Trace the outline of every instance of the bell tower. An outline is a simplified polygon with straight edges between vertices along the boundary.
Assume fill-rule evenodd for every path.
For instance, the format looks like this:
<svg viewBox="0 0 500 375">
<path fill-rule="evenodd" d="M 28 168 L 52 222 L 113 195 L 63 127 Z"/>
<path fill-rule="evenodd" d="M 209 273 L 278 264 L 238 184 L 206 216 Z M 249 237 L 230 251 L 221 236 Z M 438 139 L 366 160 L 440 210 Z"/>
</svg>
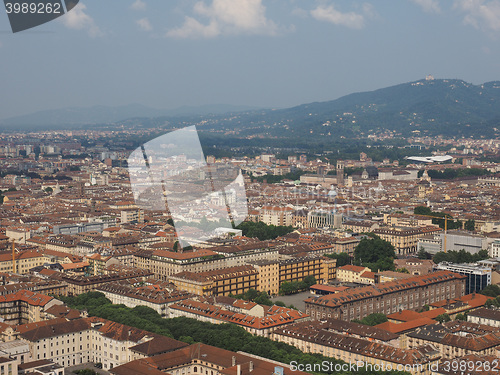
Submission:
<svg viewBox="0 0 500 375">
<path fill-rule="evenodd" d="M 337 160 L 336 168 L 337 180 L 337 185 L 343 185 L 344 183 L 344 161 L 340 160 Z"/>
</svg>

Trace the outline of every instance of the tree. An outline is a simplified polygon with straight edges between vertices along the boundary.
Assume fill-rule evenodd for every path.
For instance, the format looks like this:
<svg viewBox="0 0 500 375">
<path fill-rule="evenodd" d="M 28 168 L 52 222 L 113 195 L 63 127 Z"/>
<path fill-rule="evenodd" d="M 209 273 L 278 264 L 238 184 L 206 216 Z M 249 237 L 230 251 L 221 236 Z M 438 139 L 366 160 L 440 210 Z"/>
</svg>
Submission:
<svg viewBox="0 0 500 375">
<path fill-rule="evenodd" d="M 406 274 L 410 274 L 410 272 L 405 268 L 398 268 L 400 269 L 396 269 L 396 272 L 404 273 Z"/>
<path fill-rule="evenodd" d="M 480 250 L 477 254 L 472 254 L 468 252 L 464 249 L 463 249 L 459 251 L 438 252 L 434 255 L 433 260 L 436 264 L 441 262 L 462 263 L 474 263 L 489 258 L 488 250 Z"/>
<path fill-rule="evenodd" d="M 418 206 L 414 208 L 414 214 L 419 215 L 427 215 L 432 216 L 433 214 L 432 210 L 428 207 L 424 206 Z"/>
<path fill-rule="evenodd" d="M 480 293 L 486 296 L 495 297 L 496 297 L 500 296 L 500 286 L 493 284 L 491 284 L 484 288 Z"/>
<path fill-rule="evenodd" d="M 295 229 L 290 226 L 280 226 L 268 225 L 262 222 L 255 223 L 253 222 L 243 222 L 235 228 L 241 229 L 244 236 L 250 237 L 254 238 L 255 236 L 261 240 L 268 240 L 278 238 L 276 237 L 282 236 L 291 232 Z"/>
<path fill-rule="evenodd" d="M 394 266 L 393 262 L 396 257 L 394 246 L 389 242 L 381 239 L 380 237 L 373 235 L 373 237 L 366 237 L 361 240 L 354 250 L 354 259 L 356 264 L 369 267 L 375 272 L 379 270 L 394 270 Z"/>
<path fill-rule="evenodd" d="M 316 278 L 314 276 L 310 275 L 308 276 L 306 276 L 303 280 L 306 285 L 306 288 L 308 288 L 315 284 L 316 284 Z"/>
<path fill-rule="evenodd" d="M 374 313 L 367 316 L 360 320 L 356 319 L 351 321 L 353 322 L 366 325 L 373 326 L 383 323 L 388 321 L 388 320 L 387 316 L 381 313 Z"/>
<path fill-rule="evenodd" d="M 470 219 L 466 221 L 464 225 L 464 228 L 469 231 L 474 231 L 475 229 L 475 221 L 474 219 Z"/>
<path fill-rule="evenodd" d="M 53 192 L 53 188 L 52 187 L 48 187 L 44 189 L 46 191 L 44 192 L 51 193 Z"/>
<path fill-rule="evenodd" d="M 430 253 L 426 252 L 424 248 L 422 247 L 419 251 L 417 255 L 418 258 L 421 259 L 432 259 L 432 255 Z"/>
<path fill-rule="evenodd" d="M 91 369 L 87 369 L 88 368 L 84 369 L 72 371 L 76 374 L 79 375 L 97 375 L 99 374 L 95 371 Z"/>
<path fill-rule="evenodd" d="M 326 254 L 324 255 L 330 258 L 338 260 L 337 261 L 336 265 L 338 266 L 336 267 L 340 267 L 351 264 L 352 258 L 349 254 L 345 253 L 336 253 L 332 254 Z"/>
<path fill-rule="evenodd" d="M 447 322 L 451 321 L 451 320 L 450 316 L 446 313 L 442 314 L 441 314 L 436 317 L 435 320 L 441 323 Z"/>
<path fill-rule="evenodd" d="M 455 320 L 467 321 L 467 314 L 465 313 L 460 313 L 456 315 Z"/>
</svg>

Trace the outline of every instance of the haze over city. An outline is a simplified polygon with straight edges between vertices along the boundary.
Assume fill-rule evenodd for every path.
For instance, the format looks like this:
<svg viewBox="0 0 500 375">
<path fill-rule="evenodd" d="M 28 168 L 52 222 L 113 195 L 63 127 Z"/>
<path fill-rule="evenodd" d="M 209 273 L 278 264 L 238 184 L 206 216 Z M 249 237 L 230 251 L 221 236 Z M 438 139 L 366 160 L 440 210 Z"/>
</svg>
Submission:
<svg viewBox="0 0 500 375">
<path fill-rule="evenodd" d="M 500 0 L 402 0 L 396 1 L 298 0 L 4 0 L 6 13 L 0 16 L 0 346 L 0 375 L 497 375 L 500 364 Z"/>
<path fill-rule="evenodd" d="M 48 109 L 102 105 L 120 106 L 136 103 L 160 109 L 213 104 L 226 104 L 268 108 L 287 107 L 309 102 L 331 100 L 350 93 L 371 90 L 420 79 L 431 73 L 437 78 L 458 78 L 476 84 L 498 79 L 500 64 L 500 7 L 497 1 L 467 1 L 409 0 L 393 2 L 358 1 L 304 1 L 248 0 L 235 2 L 230 0 L 200 1 L 109 1 L 105 3 L 91 0 L 80 2 L 76 9 L 59 19 L 23 33 L 11 34 L 6 14 L 0 17 L 0 58 L 2 99 L 0 114 L 1 119 Z"/>
</svg>

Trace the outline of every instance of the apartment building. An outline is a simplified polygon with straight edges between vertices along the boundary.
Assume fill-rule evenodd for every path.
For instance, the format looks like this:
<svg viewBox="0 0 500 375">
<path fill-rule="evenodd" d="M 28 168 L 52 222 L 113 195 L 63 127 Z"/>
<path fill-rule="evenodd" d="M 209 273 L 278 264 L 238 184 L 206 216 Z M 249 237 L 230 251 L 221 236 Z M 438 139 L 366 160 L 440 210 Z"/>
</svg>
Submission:
<svg viewBox="0 0 500 375">
<path fill-rule="evenodd" d="M 358 283 L 365 284 L 367 276 L 373 274 L 370 268 L 366 267 L 357 266 L 351 265 L 344 265 L 346 266 L 339 267 L 336 274 L 337 280 L 347 283 Z M 372 279 L 372 282 L 368 282 L 368 284 L 373 284 L 375 279 Z"/>
<path fill-rule="evenodd" d="M 259 219 L 263 222 L 268 225 L 283 226 L 292 226 L 292 220 L 294 209 L 290 207 L 268 206 L 264 206 L 260 211 L 260 215 Z"/>
<path fill-rule="evenodd" d="M 335 240 L 335 241 L 334 253 L 346 253 L 352 256 L 353 256 L 355 248 L 359 244 L 360 240 L 359 238 L 353 237 L 347 237 L 345 238 L 339 238 Z"/>
<path fill-rule="evenodd" d="M 92 275 L 102 275 L 107 273 L 108 267 L 114 264 L 118 265 L 121 264 L 119 260 L 112 256 L 111 255 L 105 256 L 98 253 L 93 253 L 95 254 L 85 256 L 85 259 L 89 266 L 89 273 Z"/>
<path fill-rule="evenodd" d="M 307 216 L 308 228 L 341 228 L 342 224 L 343 214 L 324 210 L 316 210 L 314 211 L 310 211 Z"/>
<path fill-rule="evenodd" d="M 18 375 L 18 364 L 16 360 L 12 358 L 10 358 L 6 356 L 1 356 L 0 359 L 0 374 L 7 375 Z"/>
<path fill-rule="evenodd" d="M 147 358 L 139 359 L 110 370 L 111 374 L 118 375 L 143 374 L 154 375 L 161 375 L 166 373 L 174 375 L 191 374 L 229 375 L 258 374 L 301 375 L 309 375 L 305 372 L 291 368 L 290 364 L 285 364 L 241 352 L 234 352 L 199 343 L 188 346 L 166 353 Z"/>
<path fill-rule="evenodd" d="M 396 213 L 390 214 L 384 214 L 384 223 L 388 226 L 416 227 L 420 227 L 431 226 L 433 225 L 432 218 L 420 215 L 415 215 Z"/>
<path fill-rule="evenodd" d="M 208 249 L 198 249 L 191 251 L 176 252 L 162 249 L 150 249 L 142 250 L 134 254 L 134 264 L 139 268 L 151 270 L 159 280 L 168 280 L 169 276 L 183 272 L 202 272 L 236 266 L 245 265 L 262 260 L 271 260 L 280 258 L 278 247 L 267 242 L 256 241 L 244 244 L 234 244 L 219 246 L 215 246 Z"/>
<path fill-rule="evenodd" d="M 439 227 L 433 226 L 427 226 L 423 227 L 417 227 L 413 228 L 403 227 L 378 228 L 373 230 L 373 233 L 385 240 L 391 243 L 395 247 L 396 255 L 408 255 L 416 253 L 419 239 L 427 235 L 442 231 Z"/>
<path fill-rule="evenodd" d="M 61 366 L 71 366 L 90 362 L 103 364 L 103 369 L 108 370 L 133 360 L 146 357 L 147 348 L 142 345 L 147 343 L 152 347 L 162 348 L 156 352 L 163 353 L 184 347 L 188 344 L 135 328 L 95 317 L 90 318 L 82 318 L 69 321 L 61 318 L 39 323 L 28 324 L 17 327 L 19 337 L 29 343 L 31 356 L 35 360 L 50 359 Z"/>
<path fill-rule="evenodd" d="M 187 271 L 170 276 L 169 280 L 180 290 L 199 295 L 209 295 L 222 296 L 242 294 L 250 289 L 257 289 L 258 285 L 258 271 L 250 265 L 244 265 L 216 270 L 200 272 L 196 273 Z"/>
<path fill-rule="evenodd" d="M 419 275 L 424 275 L 429 273 L 433 271 L 434 263 L 432 260 L 420 259 L 413 257 L 409 258 L 403 259 L 395 259 L 394 264 L 396 269 L 405 269 L 409 271 L 410 275 L 418 276 Z"/>
<path fill-rule="evenodd" d="M 73 254 L 77 254 L 77 245 L 79 238 L 75 236 L 71 235 L 57 235 L 49 237 L 45 240 L 45 248 L 48 250 L 53 250 L 66 253 Z"/>
<path fill-rule="evenodd" d="M 29 282 L 23 282 L 7 284 L 0 285 L 0 296 L 6 296 L 4 295 L 15 293 L 22 290 L 27 290 L 47 295 L 67 295 L 67 286 L 65 283 L 54 280 L 46 280 L 35 277 L 32 277 Z"/>
<path fill-rule="evenodd" d="M 258 241 L 256 242 L 251 242 L 244 244 L 236 244 L 221 246 L 211 247 L 210 250 L 224 257 L 226 262 L 226 266 L 230 267 L 247 264 L 255 261 L 266 260 L 272 260 L 279 259 L 279 250 L 277 246 L 267 241 Z"/>
<path fill-rule="evenodd" d="M 413 349 L 406 349 L 397 347 L 398 343 L 397 335 L 372 327 L 365 326 L 366 328 L 356 324 L 337 320 L 326 320 L 321 322 L 308 322 L 291 325 L 274 331 L 272 335 L 273 340 L 283 342 L 294 346 L 307 353 L 320 354 L 350 363 L 355 363 L 361 361 L 367 364 L 382 366 L 400 371 L 407 371 L 415 375 L 432 375 L 432 368 L 437 368 L 438 362 L 441 356 L 434 347 L 428 345 Z"/>
<path fill-rule="evenodd" d="M 177 302 L 170 307 L 171 317 L 178 317 L 182 316 L 191 318 L 216 324 L 229 323 L 236 324 L 252 334 L 265 337 L 269 337 L 274 330 L 292 323 L 310 319 L 309 316 L 297 310 L 281 307 L 275 305 L 270 307 L 257 304 L 253 302 L 246 301 L 225 297 L 211 297 L 213 298 L 188 299 Z"/>
<path fill-rule="evenodd" d="M 276 295 L 279 293 L 280 285 L 280 279 L 279 275 L 280 265 L 279 267 L 280 262 L 276 260 L 273 261 L 269 260 L 262 260 L 260 261 L 252 262 L 251 265 L 257 270 L 258 274 L 258 281 L 257 290 L 262 291 L 266 291 L 270 295 Z"/>
<path fill-rule="evenodd" d="M 22 290 L 15 293 L 0 296 L 0 317 L 3 323 L 12 325 L 38 322 L 46 319 L 47 310 L 56 305 L 62 305 L 63 302 L 49 296 L 25 290 Z"/>
<path fill-rule="evenodd" d="M 479 308 L 479 309 L 469 312 L 467 316 L 467 321 L 473 323 L 485 325 L 493 327 L 500 329 L 500 309 L 492 308 Z"/>
<path fill-rule="evenodd" d="M 465 291 L 467 295 L 468 294 L 479 292 L 487 286 L 491 284 L 492 276 L 492 272 L 491 268 L 477 264 L 458 264 L 446 262 L 442 262 L 434 266 L 434 270 L 445 270 L 466 276 L 466 287 Z"/>
<path fill-rule="evenodd" d="M 171 317 L 169 307 L 176 302 L 192 297 L 193 295 L 187 292 L 178 290 L 169 285 L 164 282 L 157 282 L 148 279 L 136 286 L 130 282 L 133 280 L 124 280 L 105 284 L 99 287 L 97 291 L 101 292 L 114 304 L 121 304 L 132 308 L 140 305 L 149 307 L 157 311 L 160 315 L 168 318 Z"/>
<path fill-rule="evenodd" d="M 46 249 L 42 251 L 44 258 L 45 263 L 55 263 L 64 264 L 73 263 L 77 263 L 82 261 L 82 258 L 78 256 L 68 253 L 52 250 L 51 250 Z"/>
<path fill-rule="evenodd" d="M 485 325 L 455 320 L 441 324 L 434 324 L 421 327 L 407 334 L 407 342 L 408 348 L 415 348 L 424 345 L 433 345 L 436 349 L 440 351 L 442 357 L 448 359 L 468 355 L 497 355 L 497 348 L 500 344 L 500 329 Z"/>
<path fill-rule="evenodd" d="M 500 258 L 500 240 L 496 240 L 491 243 L 490 243 L 488 248 L 489 256 L 493 258 Z"/>
<path fill-rule="evenodd" d="M 15 261 L 13 261 L 13 257 L 11 252 L 0 254 L 0 272 L 7 272 L 21 274 L 21 275 L 28 274 L 30 269 L 43 265 L 45 263 L 45 259 L 42 254 L 32 250 L 22 250 L 15 253 Z"/>
<path fill-rule="evenodd" d="M 135 263 L 138 268 L 149 270 L 154 273 L 155 277 L 161 280 L 168 280 L 169 276 L 183 272 L 200 272 L 224 268 L 227 264 L 224 256 L 208 249 L 200 249 L 195 251 L 177 252 L 165 250 L 144 250 L 140 251 L 134 255 L 135 259 Z"/>
<path fill-rule="evenodd" d="M 378 223 L 372 221 L 364 220 L 347 220 L 342 223 L 342 229 L 353 232 L 354 233 L 369 233 L 376 229 L 380 227 Z"/>
<path fill-rule="evenodd" d="M 120 219 L 121 224 L 134 223 L 144 223 L 144 215 L 143 210 L 136 208 L 128 208 L 130 209 L 125 209 L 120 211 Z"/>
<path fill-rule="evenodd" d="M 68 274 L 64 274 L 59 272 L 53 273 L 49 278 L 63 282 L 67 285 L 67 294 L 71 296 L 85 293 L 90 291 L 94 291 L 101 286 L 108 283 L 121 280 L 140 278 L 145 278 L 152 276 L 152 272 L 146 270 L 134 268 L 127 268 L 114 272 L 109 272 L 105 275 L 89 276 L 80 276 Z"/>
<path fill-rule="evenodd" d="M 302 257 L 292 257 L 288 259 L 281 260 L 279 263 L 279 282 L 280 286 L 283 282 L 302 281 L 306 276 L 311 276 L 315 277 L 317 282 L 326 284 L 331 280 L 335 279 L 336 273 L 336 261 L 337 260 L 325 257 L 311 257 L 306 256 Z"/>
<path fill-rule="evenodd" d="M 305 300 L 307 314 L 310 314 L 313 319 L 334 318 L 349 321 L 356 319 L 360 319 L 373 313 L 383 313 L 387 315 L 403 309 L 416 309 L 428 304 L 446 299 L 456 298 L 465 295 L 465 276 L 447 271 L 440 271 L 428 275 L 412 277 L 402 281 L 386 283 L 350 289 L 339 293 L 316 297 L 310 297 Z"/>
</svg>

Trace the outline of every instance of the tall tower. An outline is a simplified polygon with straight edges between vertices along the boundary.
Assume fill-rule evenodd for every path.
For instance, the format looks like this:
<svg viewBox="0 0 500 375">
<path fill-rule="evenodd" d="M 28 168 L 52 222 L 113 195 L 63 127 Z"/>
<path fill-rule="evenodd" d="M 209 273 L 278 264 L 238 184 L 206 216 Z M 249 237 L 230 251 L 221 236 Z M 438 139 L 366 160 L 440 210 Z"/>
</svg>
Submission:
<svg viewBox="0 0 500 375">
<path fill-rule="evenodd" d="M 337 185 L 343 185 L 344 183 L 344 161 L 340 160 L 337 160 L 336 168 L 337 180 Z"/>
</svg>

